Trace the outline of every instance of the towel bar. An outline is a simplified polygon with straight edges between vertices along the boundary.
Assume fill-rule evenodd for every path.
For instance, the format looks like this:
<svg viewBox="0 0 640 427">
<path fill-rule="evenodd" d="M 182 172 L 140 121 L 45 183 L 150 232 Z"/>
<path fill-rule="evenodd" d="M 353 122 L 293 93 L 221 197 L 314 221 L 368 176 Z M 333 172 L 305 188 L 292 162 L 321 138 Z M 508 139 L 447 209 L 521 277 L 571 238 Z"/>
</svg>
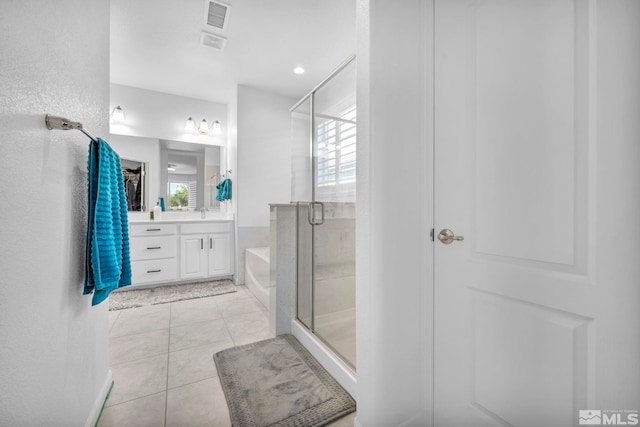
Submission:
<svg viewBox="0 0 640 427">
<path fill-rule="evenodd" d="M 79 130 L 82 132 L 92 140 L 96 142 L 99 140 L 95 137 L 83 127 L 82 123 L 72 121 L 64 117 L 47 114 L 45 117 L 45 121 L 46 125 L 49 130 L 57 129 L 60 130 L 67 130 L 74 129 Z"/>
</svg>

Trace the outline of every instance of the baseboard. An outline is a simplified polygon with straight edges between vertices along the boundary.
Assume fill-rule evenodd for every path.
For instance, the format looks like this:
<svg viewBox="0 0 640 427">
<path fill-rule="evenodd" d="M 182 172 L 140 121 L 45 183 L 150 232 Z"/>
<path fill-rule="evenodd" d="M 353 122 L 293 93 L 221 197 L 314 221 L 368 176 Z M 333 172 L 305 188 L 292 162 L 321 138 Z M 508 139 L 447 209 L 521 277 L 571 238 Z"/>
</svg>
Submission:
<svg viewBox="0 0 640 427">
<path fill-rule="evenodd" d="M 107 399 L 109 395 L 113 385 L 113 379 L 111 370 L 109 370 L 104 384 L 94 403 L 94 404 L 85 424 L 85 427 L 96 427 L 101 415 Z"/>
</svg>

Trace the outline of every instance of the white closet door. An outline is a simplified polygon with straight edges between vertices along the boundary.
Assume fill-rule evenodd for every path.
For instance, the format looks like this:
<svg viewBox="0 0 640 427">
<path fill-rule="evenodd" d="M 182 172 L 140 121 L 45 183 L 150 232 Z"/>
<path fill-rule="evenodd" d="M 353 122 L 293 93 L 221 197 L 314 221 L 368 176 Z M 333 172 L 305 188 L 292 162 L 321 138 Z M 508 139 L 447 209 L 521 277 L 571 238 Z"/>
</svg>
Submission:
<svg viewBox="0 0 640 427">
<path fill-rule="evenodd" d="M 435 0 L 435 325 L 434 398 L 435 426 L 578 426 L 580 410 L 640 410 L 640 277 L 639 273 L 640 173 L 639 112 L 640 14 L 638 2 L 581 0 Z M 443 228 L 465 238 L 448 244 L 440 242 L 437 236 Z"/>
</svg>

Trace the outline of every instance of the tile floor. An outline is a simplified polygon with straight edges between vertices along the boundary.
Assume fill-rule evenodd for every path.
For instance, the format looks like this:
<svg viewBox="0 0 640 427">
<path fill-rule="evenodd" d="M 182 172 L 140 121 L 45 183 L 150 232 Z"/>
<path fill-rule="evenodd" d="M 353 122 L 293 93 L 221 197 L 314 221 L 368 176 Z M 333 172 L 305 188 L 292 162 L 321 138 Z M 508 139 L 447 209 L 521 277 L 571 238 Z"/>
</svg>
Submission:
<svg viewBox="0 0 640 427">
<path fill-rule="evenodd" d="M 237 293 L 110 312 L 109 360 L 114 380 L 114 385 L 99 423 L 99 427 L 205 427 L 226 427 L 231 426 L 226 402 L 212 357 L 215 352 L 232 346 L 245 344 L 272 337 L 269 331 L 267 309 L 243 286 L 239 286 Z M 355 413 L 334 422 L 331 427 L 353 426 Z"/>
</svg>

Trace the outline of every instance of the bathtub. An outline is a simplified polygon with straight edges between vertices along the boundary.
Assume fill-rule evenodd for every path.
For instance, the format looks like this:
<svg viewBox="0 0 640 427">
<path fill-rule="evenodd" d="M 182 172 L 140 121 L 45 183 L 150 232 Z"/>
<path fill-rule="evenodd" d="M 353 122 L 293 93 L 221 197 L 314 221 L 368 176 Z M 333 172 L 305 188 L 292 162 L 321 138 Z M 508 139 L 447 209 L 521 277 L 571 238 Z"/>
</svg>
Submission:
<svg viewBox="0 0 640 427">
<path fill-rule="evenodd" d="M 270 247 L 261 247 L 259 248 L 247 248 L 245 251 L 245 283 L 247 287 L 262 304 L 269 310 L 270 300 L 269 290 L 270 290 Z"/>
</svg>

